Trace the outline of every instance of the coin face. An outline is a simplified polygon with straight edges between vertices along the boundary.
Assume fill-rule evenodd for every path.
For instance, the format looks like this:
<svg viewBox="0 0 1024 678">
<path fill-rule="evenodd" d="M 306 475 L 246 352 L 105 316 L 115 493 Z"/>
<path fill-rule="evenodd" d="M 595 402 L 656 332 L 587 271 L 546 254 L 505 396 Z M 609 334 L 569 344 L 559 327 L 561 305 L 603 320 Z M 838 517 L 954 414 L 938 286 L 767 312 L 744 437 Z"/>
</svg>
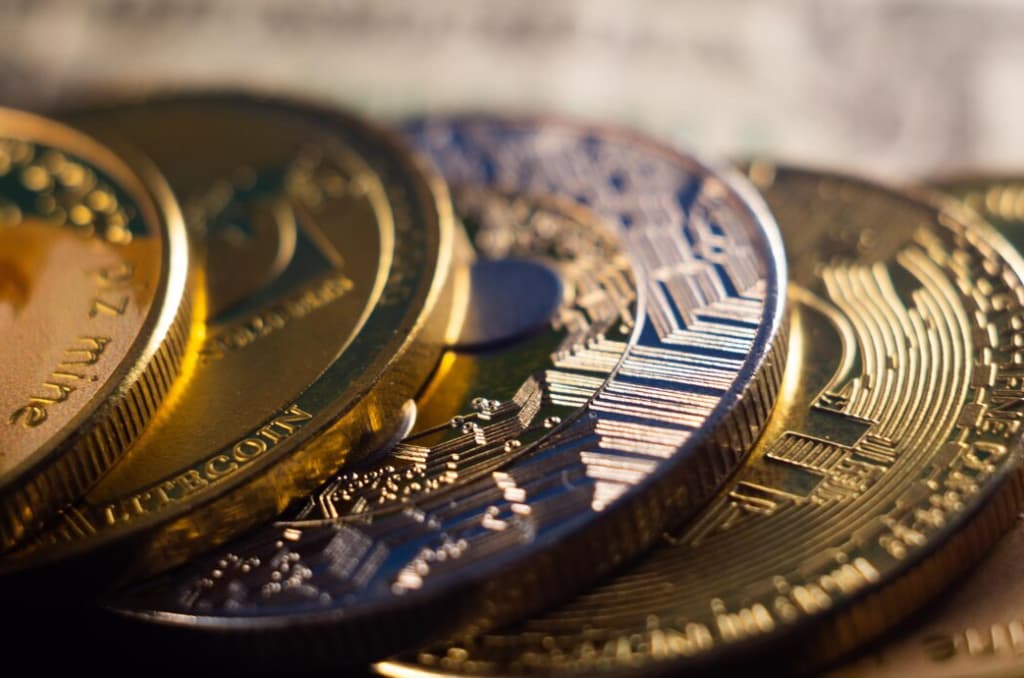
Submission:
<svg viewBox="0 0 1024 678">
<path fill-rule="evenodd" d="M 1020 411 L 1024 404 L 1019 368 L 1022 307 L 1021 261 L 989 227 L 967 216 L 859 180 L 756 164 L 751 172 L 780 223 L 790 261 L 790 353 L 776 410 L 749 459 L 718 497 L 689 524 L 670 535 L 638 563 L 570 603 L 501 633 L 485 634 L 469 642 L 436 647 L 377 667 L 387 675 L 410 675 L 428 672 L 503 674 L 604 670 L 680 672 L 720 661 L 754 665 L 774 648 L 788 648 L 787 666 L 806 669 L 809 662 L 837 655 L 897 622 L 970 562 L 1012 519 L 1020 493 Z"/>
<path fill-rule="evenodd" d="M 861 657 L 834 671 L 837 676 L 898 676 L 921 675 L 948 677 L 1020 675 L 1024 670 L 1024 584 L 1019 575 L 1019 566 L 1024 553 L 1024 526 L 1018 517 L 1012 531 L 991 549 L 984 562 L 961 578 L 955 587 L 929 607 L 928 613 Z M 1019 177 L 990 175 L 938 178 L 929 184 L 965 202 L 998 230 L 1019 252 L 1024 244 L 1024 182 Z"/>
<path fill-rule="evenodd" d="M 135 617 L 195 629 L 241 632 L 251 639 L 273 631 L 274 643 L 254 643 L 259 656 L 314 642 L 328 655 L 343 642 L 347 661 L 369 657 L 451 629 L 497 624 L 557 597 L 606 571 L 656 537 L 665 521 L 698 506 L 739 459 L 771 408 L 779 377 L 781 255 L 770 218 L 727 180 L 689 158 L 644 139 L 561 123 L 537 127 L 530 121 L 521 140 L 481 137 L 475 150 L 492 158 L 493 177 L 460 172 L 455 160 L 437 154 L 441 167 L 459 181 L 457 208 L 477 246 L 470 319 L 419 405 L 418 427 L 394 449 L 382 451 L 375 463 L 345 472 L 314 494 L 301 510 L 228 549 L 111 598 L 111 606 Z M 512 175 L 551 185 L 565 179 L 560 196 L 528 194 L 493 179 Z M 519 128 L 521 123 L 483 120 L 484 131 Z M 462 122 L 427 122 L 431 130 Z"/>
<path fill-rule="evenodd" d="M 189 256 L 181 215 L 163 180 L 142 163 L 137 170 L 95 140 L 50 120 L 0 108 L 0 400 L 0 549 L 12 547 L 82 494 L 121 457 L 154 415 L 180 368 L 188 334 L 189 310 L 187 287 Z"/>
<path fill-rule="evenodd" d="M 126 139 L 154 159 L 181 200 L 188 224 L 205 249 L 206 290 L 203 321 L 194 328 L 199 344 L 182 384 L 135 447 L 51 530 L 9 567 L 17 568 L 104 548 L 131 545 L 133 571 L 158 570 L 280 511 L 290 498 L 310 491 L 358 450 L 398 424 L 402 404 L 423 385 L 440 354 L 450 308 L 443 295 L 451 266 L 450 204 L 445 189 L 388 136 L 355 119 L 288 104 L 237 97 L 197 96 L 163 100 L 78 115 L 75 120 L 98 135 Z"/>
</svg>

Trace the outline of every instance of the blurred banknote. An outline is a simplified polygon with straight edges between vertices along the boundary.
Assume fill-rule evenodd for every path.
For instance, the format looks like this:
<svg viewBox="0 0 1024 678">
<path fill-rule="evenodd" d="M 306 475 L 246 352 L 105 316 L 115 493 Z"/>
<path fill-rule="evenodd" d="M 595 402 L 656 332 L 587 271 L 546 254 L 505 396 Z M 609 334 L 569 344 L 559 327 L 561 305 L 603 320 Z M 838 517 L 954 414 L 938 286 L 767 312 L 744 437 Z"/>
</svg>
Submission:
<svg viewBox="0 0 1024 678">
<path fill-rule="evenodd" d="M 40 107 L 110 90 L 219 85 L 254 87 L 336 101 L 378 114 L 473 108 L 556 111 L 631 123 L 713 154 L 769 153 L 787 159 L 905 178 L 928 171 L 983 165 L 992 169 L 1019 166 L 1024 153 L 1024 129 L 1018 114 L 1024 105 L 1024 5 L 1006 0 L 682 0 L 597 0 L 482 2 L 471 0 L 365 0 L 296 2 L 277 0 L 0 0 L 0 102 Z"/>
</svg>

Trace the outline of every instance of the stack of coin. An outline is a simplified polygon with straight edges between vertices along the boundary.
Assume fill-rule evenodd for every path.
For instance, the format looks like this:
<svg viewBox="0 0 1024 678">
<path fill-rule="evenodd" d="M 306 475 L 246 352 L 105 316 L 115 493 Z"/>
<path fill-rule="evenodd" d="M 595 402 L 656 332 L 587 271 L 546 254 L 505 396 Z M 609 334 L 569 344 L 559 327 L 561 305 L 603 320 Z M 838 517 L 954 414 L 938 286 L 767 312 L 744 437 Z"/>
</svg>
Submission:
<svg viewBox="0 0 1024 678">
<path fill-rule="evenodd" d="M 425 117 L 391 129 L 328 106 L 242 93 L 197 92 L 49 112 L 57 121 L 14 111 L 0 111 L 0 307 L 4 414 L 0 455 L 0 580 L 9 609 L 86 620 L 82 639 L 122 633 L 138 662 L 180 647 L 210 666 L 359 670 L 394 676 L 717 672 L 775 665 L 792 673 L 821 671 L 898 628 L 985 555 L 1024 504 L 1021 421 L 1024 404 L 1024 261 L 985 218 L 1009 232 L 1024 219 L 1024 194 L 1011 181 L 984 178 L 940 184 L 968 205 L 925 189 L 896 190 L 864 179 L 758 161 L 732 170 L 633 131 L 563 119 L 486 115 Z"/>
</svg>

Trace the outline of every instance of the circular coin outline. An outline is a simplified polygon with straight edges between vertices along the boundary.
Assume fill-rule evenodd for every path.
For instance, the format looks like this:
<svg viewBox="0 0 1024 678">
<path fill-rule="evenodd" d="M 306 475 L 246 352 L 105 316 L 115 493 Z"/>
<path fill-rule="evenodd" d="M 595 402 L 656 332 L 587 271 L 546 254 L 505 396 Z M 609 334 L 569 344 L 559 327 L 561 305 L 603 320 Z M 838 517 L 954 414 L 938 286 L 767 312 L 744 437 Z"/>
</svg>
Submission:
<svg viewBox="0 0 1024 678">
<path fill-rule="evenodd" d="M 710 220 L 710 214 L 735 220 L 719 227 L 737 229 L 738 250 L 757 258 L 758 294 L 746 338 L 737 341 L 738 368 L 723 378 L 722 396 L 710 406 L 699 435 L 687 435 L 677 448 L 682 424 L 657 422 L 676 435 L 649 439 L 669 461 L 647 476 L 643 472 L 627 492 L 628 502 L 611 499 L 585 516 L 572 516 L 542 536 L 531 534 L 526 543 L 459 578 L 449 577 L 431 589 L 405 589 L 393 600 L 376 600 L 353 613 L 343 607 L 308 610 L 304 615 L 250 615 L 234 617 L 183 610 L 149 608 L 129 610 L 124 597 L 108 599 L 109 605 L 124 614 L 185 630 L 212 630 L 256 636 L 263 632 L 284 634 L 305 648 L 313 646 L 325 651 L 343 637 L 358 657 L 377 656 L 410 641 L 457 628 L 489 626 L 535 608 L 542 601 L 557 599 L 631 556 L 658 537 L 664 524 L 701 505 L 744 456 L 770 411 L 779 384 L 785 341 L 782 307 L 785 267 L 780 238 L 773 220 L 755 191 L 733 173 L 721 173 L 678 151 L 632 131 L 550 119 L 458 118 L 498 125 L 544 126 L 565 132 L 577 141 L 593 137 L 616 144 L 621 153 L 636 148 L 652 164 L 660 163 L 674 183 L 659 196 L 666 199 L 682 186 L 695 206 L 680 204 L 680 217 L 689 225 L 691 208 Z M 613 414 L 594 415 L 596 405 L 604 407 L 603 394 L 610 387 L 607 381 L 577 419 L 563 424 L 540 452 L 516 457 L 512 463 L 518 470 L 560 445 L 565 446 L 565 463 L 579 465 L 579 445 L 589 446 L 601 422 L 618 421 Z M 589 561 L 569 574 L 555 562 L 576 562 L 579 551 L 610 554 L 600 562 Z M 670 218 L 655 228 L 657 217 L 652 217 L 652 233 L 634 230 L 642 238 L 678 232 L 685 225 Z M 612 376 L 628 390 L 635 379 L 618 375 L 637 367 L 624 358 Z M 388 637 L 368 631 L 369 619 L 389 627 Z M 630 349 L 636 349 L 647 321 L 638 323 Z M 680 392 L 672 391 L 653 406 L 666 407 Z M 715 230 L 698 218 L 693 228 L 712 234 Z M 176 589 L 162 576 L 153 587 L 164 590 Z M 515 193 L 521 186 L 495 184 L 494 189 Z M 437 497 L 456 512 L 450 492 Z M 645 380 L 652 381 L 650 368 L 639 370 Z M 422 505 L 413 504 L 405 510 L 417 515 Z M 520 573 L 528 562 L 531 575 L 524 580 Z M 433 516 L 427 510 L 421 523 L 430 524 Z"/>
<path fill-rule="evenodd" d="M 400 419 L 402 406 L 427 380 L 459 318 L 464 263 L 455 250 L 456 233 L 446 184 L 431 167 L 413 155 L 394 133 L 352 114 L 310 101 L 240 92 L 187 91 L 121 104 L 72 111 L 65 115 L 95 134 L 130 142 L 115 126 L 105 127 L 104 115 L 121 115 L 135 107 L 188 106 L 260 107 L 269 112 L 298 117 L 325 128 L 347 148 L 352 148 L 378 173 L 390 200 L 392 261 L 422 263 L 416 277 L 390 269 L 350 346 L 321 371 L 319 377 L 274 412 L 262 413 L 251 429 L 257 431 L 293 414 L 298 426 L 289 437 L 247 460 L 244 471 L 205 485 L 200 497 L 163 505 L 159 510 L 130 515 L 95 531 L 96 524 L 105 520 L 103 507 L 90 507 L 89 515 L 77 510 L 54 537 L 11 554 L 0 563 L 0 573 L 36 579 L 65 571 L 72 562 L 82 578 L 97 584 L 128 580 L 164 570 L 273 516 L 288 498 L 308 493 L 344 463 L 347 454 L 366 445 Z M 360 363 L 359 379 L 340 390 L 334 383 L 336 372 L 353 369 L 353 354 L 370 351 L 374 359 Z M 82 581 L 74 577 L 67 593 L 81 595 L 74 587 Z M 85 530 L 78 529 L 82 518 L 93 519 Z"/>
<path fill-rule="evenodd" d="M 0 107 L 0 129 L 6 137 L 67 152 L 88 163 L 118 183 L 116 187 L 129 195 L 161 246 L 160 273 L 149 309 L 125 356 L 107 378 L 97 394 L 37 451 L 16 466 L 0 483 L 3 501 L 0 513 L 0 550 L 11 548 L 42 527 L 45 522 L 85 493 L 130 448 L 171 388 L 184 360 L 191 318 L 190 251 L 184 223 L 177 202 L 162 176 L 145 159 L 127 149 L 112 150 L 84 133 L 38 115 Z"/>
<path fill-rule="evenodd" d="M 382 662 L 375 667 L 384 675 L 403 677 L 499 673 L 503 675 L 568 673 L 599 669 L 620 674 L 639 670 L 661 674 L 696 671 L 753 669 L 768 660 L 784 660 L 795 671 L 812 671 L 880 633 L 915 610 L 983 554 L 985 550 L 1013 522 L 1024 499 L 1024 471 L 1019 466 L 1022 451 L 1020 435 L 991 434 L 1008 442 L 1000 464 L 974 470 L 987 481 L 957 508 L 956 498 L 926 485 L 924 470 L 986 464 L 969 447 L 934 449 L 919 469 L 922 492 L 905 492 L 906 501 L 929 499 L 920 513 L 911 516 L 941 533 L 913 551 L 919 525 L 908 527 L 896 520 L 882 537 L 898 537 L 883 548 L 907 548 L 912 555 L 882 576 L 869 560 L 837 556 L 823 543 L 809 558 L 806 575 L 797 570 L 794 583 L 768 573 L 746 582 L 745 597 L 683 586 L 680 572 L 698 572 L 707 579 L 738 568 L 727 563 L 699 562 L 693 543 L 705 539 L 743 476 L 786 432 L 782 414 L 771 422 L 748 463 L 708 509 L 629 568 L 565 607 L 488 638 L 478 638 L 479 647 L 491 647 L 495 654 L 481 656 L 456 644 L 450 654 L 421 653 L 419 665 L 412 659 Z M 820 190 L 832 197 L 843 195 L 844 186 L 857 186 L 932 211 L 936 229 L 944 227 L 982 253 L 993 269 L 987 273 L 1006 288 L 989 291 L 1013 307 L 1000 319 L 1018 333 L 1024 326 L 1024 261 L 993 228 L 948 199 L 921 190 L 895 190 L 859 177 L 753 163 L 751 173 L 759 187 L 771 184 L 780 173 L 822 178 L 831 185 Z M 714 554 L 748 552 L 755 556 L 748 571 L 782 557 L 758 555 L 757 523 L 727 544 L 709 542 Z M 804 363 L 791 355 L 780 402 L 803 390 L 800 373 Z M 797 315 L 818 297 L 791 282 L 792 314 Z M 999 330 L 993 324 L 976 337 L 985 365 L 994 362 L 984 342 L 997 343 Z M 791 323 L 791 348 L 798 353 L 807 342 L 799 322 Z M 966 380 L 982 390 L 999 376 L 978 370 Z M 636 588 L 660 585 L 662 601 L 655 606 Z M 943 507 L 947 500 L 954 519 L 943 523 L 929 510 Z M 776 538 L 785 526 L 761 523 L 761 537 Z M 1018 407 L 1024 403 L 1024 389 L 1019 384 L 1006 393 Z M 786 623 L 775 615 L 783 608 L 797 610 L 797 619 Z M 952 485 L 972 481 L 953 468 L 947 477 Z M 1011 338 L 991 349 L 1019 354 Z M 976 414 L 965 397 L 964 427 Z M 851 595 L 835 602 L 830 597 L 848 588 Z M 779 212 L 783 233 L 787 233 L 785 211 Z M 813 384 L 823 381 L 814 375 L 803 380 Z M 745 601 L 743 609 L 733 607 L 741 597 Z M 966 256 L 955 264 L 967 269 Z M 672 595 L 683 600 L 673 608 Z"/>
</svg>

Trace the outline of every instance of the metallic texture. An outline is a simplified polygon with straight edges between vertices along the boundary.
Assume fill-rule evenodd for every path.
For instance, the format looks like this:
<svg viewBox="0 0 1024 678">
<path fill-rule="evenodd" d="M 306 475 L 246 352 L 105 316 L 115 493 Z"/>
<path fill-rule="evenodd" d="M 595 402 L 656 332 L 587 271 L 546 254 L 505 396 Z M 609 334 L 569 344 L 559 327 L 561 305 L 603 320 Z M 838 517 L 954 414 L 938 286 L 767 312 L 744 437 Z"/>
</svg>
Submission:
<svg viewBox="0 0 1024 678">
<path fill-rule="evenodd" d="M 498 633 L 488 633 L 378 665 L 380 671 L 393 677 L 441 673 L 502 674 L 647 670 L 676 676 L 693 670 L 754 669 L 770 659 L 795 673 L 842 654 L 900 621 L 980 556 L 1012 520 L 1024 497 L 1020 475 L 1024 304 L 1024 263 L 992 229 L 963 211 L 845 177 L 755 164 L 750 172 L 779 221 L 790 260 L 790 353 L 776 410 L 747 463 L 708 508 L 630 568 L 568 604 Z"/>
<path fill-rule="evenodd" d="M 1024 555 L 1024 523 L 1019 515 L 1012 531 L 992 548 L 982 563 L 959 580 L 951 589 L 911 623 L 895 630 L 884 642 L 834 672 L 836 676 L 877 676 L 881 678 L 925 675 L 937 678 L 985 676 L 1018 676 L 1024 674 L 1024 580 L 1020 576 L 1020 564 Z M 988 221 L 1020 252 L 1024 244 L 1024 179 L 1018 176 L 982 174 L 937 177 L 930 185 L 962 201 Z"/>
<path fill-rule="evenodd" d="M 1024 252 L 1024 179 L 1015 176 L 975 174 L 967 175 L 939 177 L 929 182 L 930 186 L 956 198 L 975 211 L 1002 234 L 1014 247 L 1018 253 Z"/>
<path fill-rule="evenodd" d="M 558 272 L 536 261 L 510 257 L 493 259 L 480 258 L 474 261 L 470 271 L 470 290 L 465 320 L 452 347 L 457 350 L 478 350 L 500 343 L 518 339 L 546 326 L 561 304 L 564 293 Z"/>
<path fill-rule="evenodd" d="M 16 111 L 0 108 L 0 550 L 11 549 L 91 488 L 126 452 L 153 417 L 181 368 L 191 317 L 188 286 L 189 252 L 181 214 L 163 179 L 137 158 L 132 164 L 89 137 L 53 121 Z"/>
<path fill-rule="evenodd" d="M 286 655 L 300 647 L 309 661 L 338 662 L 337 647 L 346 647 L 343 662 L 369 658 L 445 632 L 487 629 L 566 596 L 633 555 L 660 535 L 663 526 L 702 505 L 744 455 L 772 408 L 782 369 L 782 253 L 775 225 L 756 196 L 684 155 L 633 134 L 564 123 L 484 119 L 430 121 L 412 128 L 412 139 L 431 150 L 447 176 L 463 188 L 456 203 L 482 257 L 541 259 L 561 274 L 565 297 L 548 330 L 481 352 L 450 353 L 420 403 L 417 430 L 393 450 L 382 450 L 373 464 L 345 472 L 318 492 L 298 513 L 222 552 L 114 597 L 109 604 L 129 615 L 186 629 L 220 630 L 232 636 L 190 636 L 190 642 L 214 642 L 218 647 L 273 631 L 273 642 L 255 643 L 246 656 Z M 624 250 L 598 234 L 610 227 L 621 235 Z M 464 144 L 451 148 L 449 140 L 465 131 Z"/>
<path fill-rule="evenodd" d="M 312 491 L 342 464 L 391 434 L 401 420 L 402 405 L 429 379 L 446 341 L 451 310 L 453 226 L 446 187 L 389 135 L 351 117 L 297 104 L 230 95 L 196 94 L 79 113 L 74 121 L 101 137 L 128 140 L 154 160 L 182 201 L 190 230 L 207 252 L 203 317 L 194 325 L 190 363 L 180 386 L 138 443 L 62 520 L 21 551 L 0 562 L 0 571 L 21 571 L 92 555 L 100 579 L 122 578 L 167 569 L 276 515 L 293 499 Z"/>
</svg>

